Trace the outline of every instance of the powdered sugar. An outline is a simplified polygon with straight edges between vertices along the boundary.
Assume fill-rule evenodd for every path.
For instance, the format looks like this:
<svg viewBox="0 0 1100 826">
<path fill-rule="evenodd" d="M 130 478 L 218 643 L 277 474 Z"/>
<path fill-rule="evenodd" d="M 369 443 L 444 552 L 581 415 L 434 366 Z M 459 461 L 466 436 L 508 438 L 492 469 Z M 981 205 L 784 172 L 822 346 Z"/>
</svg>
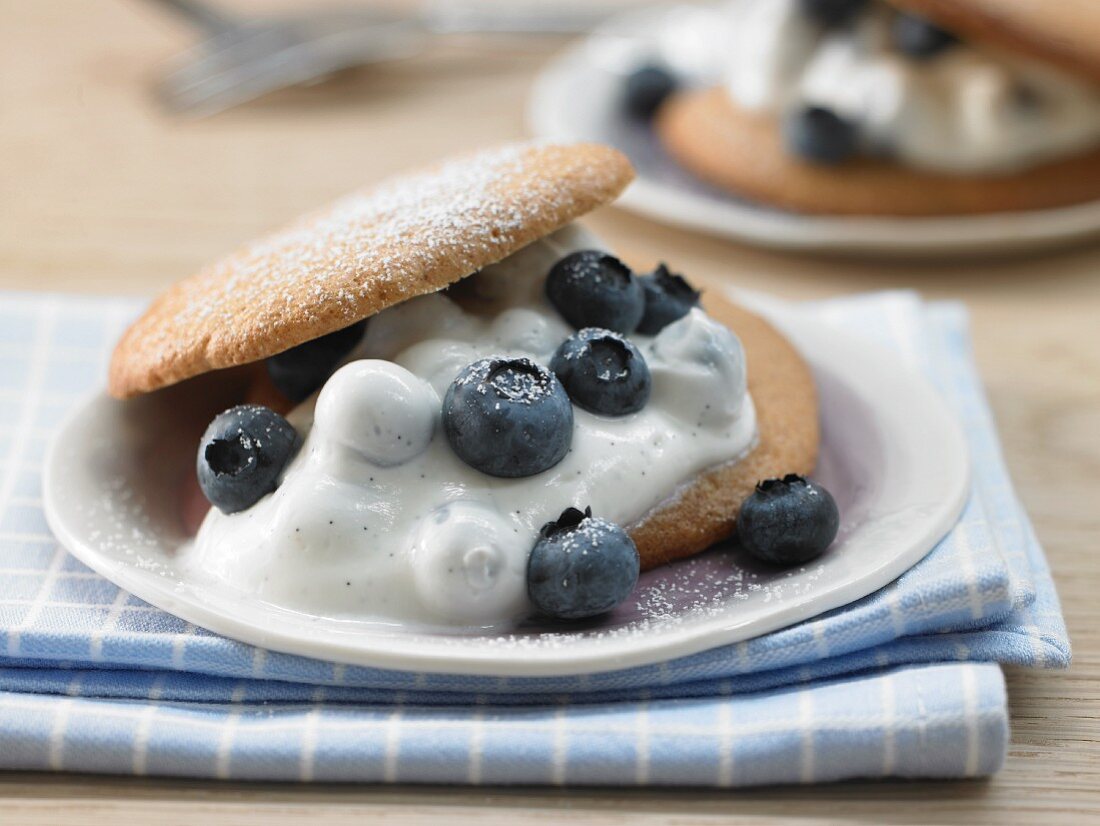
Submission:
<svg viewBox="0 0 1100 826">
<path fill-rule="evenodd" d="M 513 144 L 450 162 L 425 173 L 399 178 L 376 188 L 347 196 L 325 211 L 244 248 L 240 253 L 205 271 L 203 282 L 214 289 L 190 296 L 173 321 L 181 326 L 214 315 L 231 324 L 236 319 L 231 309 L 238 290 L 249 289 L 256 304 L 292 307 L 300 298 L 301 288 L 351 313 L 360 298 L 384 289 L 379 280 L 393 285 L 400 295 L 419 292 L 415 280 L 442 258 L 456 256 L 473 261 L 510 242 L 523 227 L 548 208 L 546 197 L 555 197 L 551 189 L 529 199 L 501 199 L 504 184 L 524 174 L 530 165 L 530 144 Z M 348 284 L 348 276 L 368 273 L 371 279 Z"/>
</svg>

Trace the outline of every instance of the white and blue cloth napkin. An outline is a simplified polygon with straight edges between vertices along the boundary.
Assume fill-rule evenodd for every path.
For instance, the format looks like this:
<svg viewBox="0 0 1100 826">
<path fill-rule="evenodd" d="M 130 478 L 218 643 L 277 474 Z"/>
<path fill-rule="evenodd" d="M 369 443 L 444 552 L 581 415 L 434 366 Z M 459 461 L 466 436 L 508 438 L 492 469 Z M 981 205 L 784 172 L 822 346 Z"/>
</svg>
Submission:
<svg viewBox="0 0 1100 826">
<path fill-rule="evenodd" d="M 129 596 L 70 557 L 49 533 L 41 509 L 41 464 L 50 433 L 83 396 L 101 386 L 112 342 L 142 301 L 0 292 L 0 767 L 248 779 L 458 783 L 740 786 L 864 777 L 962 777 L 989 774 L 1001 767 L 1007 743 L 1007 702 L 999 662 L 1051 669 L 1067 666 L 1069 642 L 1046 561 L 1013 491 L 970 353 L 965 311 L 958 304 L 925 304 L 912 293 L 890 293 L 827 301 L 811 308 L 822 319 L 892 350 L 931 378 L 957 413 L 968 436 L 974 465 L 973 495 L 957 527 L 922 562 L 880 592 L 809 621 L 753 640 L 653 666 L 572 678 L 486 678 L 410 673 L 339 665 L 269 652 L 210 634 Z"/>
</svg>

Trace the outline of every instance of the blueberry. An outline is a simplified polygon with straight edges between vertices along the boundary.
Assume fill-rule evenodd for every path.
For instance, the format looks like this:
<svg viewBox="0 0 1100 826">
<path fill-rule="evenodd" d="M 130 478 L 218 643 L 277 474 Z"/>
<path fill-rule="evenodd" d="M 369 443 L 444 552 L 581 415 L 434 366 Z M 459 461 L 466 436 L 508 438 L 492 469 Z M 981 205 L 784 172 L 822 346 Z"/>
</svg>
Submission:
<svg viewBox="0 0 1100 826">
<path fill-rule="evenodd" d="M 665 68 L 655 64 L 646 64 L 633 71 L 625 80 L 624 106 L 629 116 L 646 122 L 652 118 L 661 104 L 678 86 L 677 77 Z"/>
<path fill-rule="evenodd" d="M 616 524 L 592 517 L 590 507 L 583 512 L 575 508 L 567 508 L 557 520 L 544 525 L 528 560 L 527 579 L 528 595 L 537 609 L 548 616 L 560 619 L 582 619 L 608 612 L 628 597 L 638 580 L 640 565 L 637 549 L 627 533 Z"/>
<path fill-rule="evenodd" d="M 567 393 L 553 373 L 528 359 L 498 356 L 481 359 L 465 367 L 448 389 L 443 402 L 442 419 L 444 431 L 455 453 L 466 463 L 488 475 L 511 478 L 535 475 L 554 466 L 566 455 L 572 442 L 573 410 Z"/>
<path fill-rule="evenodd" d="M 831 28 L 837 28 L 850 25 L 867 4 L 868 0 L 800 0 L 801 10 L 809 17 L 819 24 Z"/>
<path fill-rule="evenodd" d="M 240 405 L 220 413 L 209 425 L 202 438 L 197 457 L 197 471 L 200 487 L 210 503 L 226 514 L 245 510 L 276 488 L 281 474 L 299 447 L 298 434 L 288 421 L 270 408 L 260 405 Z"/>
<path fill-rule="evenodd" d="M 786 118 L 784 125 L 784 138 L 789 150 L 809 161 L 824 165 L 838 164 L 852 157 L 858 149 L 858 131 L 856 125 L 826 108 L 814 106 L 808 106 L 794 112 Z"/>
<path fill-rule="evenodd" d="M 363 337 L 367 321 L 364 319 L 350 326 L 304 343 L 267 359 L 267 368 L 270 376 L 277 389 L 292 402 L 301 402 L 322 386 L 344 356 L 352 350 Z"/>
<path fill-rule="evenodd" d="M 834 499 L 824 488 L 797 475 L 790 474 L 781 479 L 773 479 L 760 482 L 753 493 L 743 501 L 737 521 L 738 537 L 743 547 L 756 557 L 774 564 L 787 566 L 805 563 L 822 554 L 836 537 L 839 525 L 839 513 Z"/>
<path fill-rule="evenodd" d="M 550 363 L 550 368 L 561 382 L 573 402 L 590 412 L 611 416 L 621 416 L 640 411 L 649 399 L 651 388 L 651 375 L 644 358 L 635 345 L 617 333 L 599 328 L 585 328 L 572 335 L 559 346 Z"/>
<path fill-rule="evenodd" d="M 899 13 L 893 20 L 891 26 L 891 37 L 896 48 L 904 54 L 918 60 L 928 59 L 937 55 L 957 43 L 957 38 L 952 34 L 940 28 L 925 18 L 910 13 Z"/>
<path fill-rule="evenodd" d="M 558 261 L 551 269 L 546 282 L 546 291 L 548 298 L 566 320 L 576 328 L 599 327 L 622 333 L 633 332 L 642 318 L 645 302 L 642 286 L 628 267 L 615 257 L 597 250 L 586 250 L 570 254 Z"/>
<path fill-rule="evenodd" d="M 669 324 L 685 316 L 691 309 L 699 304 L 700 293 L 693 288 L 681 275 L 671 273 L 665 264 L 661 263 L 651 275 L 640 278 L 645 296 L 645 308 L 643 316 L 637 328 L 637 332 L 646 335 L 655 335 Z"/>
</svg>

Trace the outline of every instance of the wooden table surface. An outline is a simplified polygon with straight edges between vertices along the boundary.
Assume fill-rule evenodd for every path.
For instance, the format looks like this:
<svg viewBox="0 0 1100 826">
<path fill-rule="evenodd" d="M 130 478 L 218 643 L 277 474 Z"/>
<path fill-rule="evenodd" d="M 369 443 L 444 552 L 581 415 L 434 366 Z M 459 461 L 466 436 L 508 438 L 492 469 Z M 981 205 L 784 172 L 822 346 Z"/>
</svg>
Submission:
<svg viewBox="0 0 1100 826">
<path fill-rule="evenodd" d="M 637 267 L 665 259 L 696 279 L 721 279 L 791 297 L 806 298 L 885 288 L 915 287 L 928 296 L 962 298 L 972 311 L 978 361 L 1000 426 L 1009 464 L 1054 569 L 1074 644 L 1074 664 L 1067 673 L 1009 672 L 1013 741 L 1005 770 L 989 781 L 949 783 L 873 783 L 727 793 L 611 790 L 481 790 L 392 787 L 296 787 L 50 775 L 0 774 L 0 823 L 264 823 L 291 823 L 310 815 L 326 826 L 383 818 L 398 824 L 438 819 L 495 823 L 699 823 L 780 816 L 799 823 L 848 818 L 858 821 L 1075 824 L 1100 820 L 1100 600 L 1100 248 L 1093 246 L 1040 255 L 949 263 L 868 262 L 776 254 L 666 227 L 608 208 L 589 222 Z M 455 49 L 285 92 L 206 121 L 172 119 L 156 109 L 148 89 L 161 61 L 187 44 L 189 35 L 158 11 L 131 0 L 0 0 L 0 288 L 149 294 L 252 236 L 365 181 L 448 153 L 524 135 L 523 107 L 532 78 L 549 51 Z"/>
</svg>

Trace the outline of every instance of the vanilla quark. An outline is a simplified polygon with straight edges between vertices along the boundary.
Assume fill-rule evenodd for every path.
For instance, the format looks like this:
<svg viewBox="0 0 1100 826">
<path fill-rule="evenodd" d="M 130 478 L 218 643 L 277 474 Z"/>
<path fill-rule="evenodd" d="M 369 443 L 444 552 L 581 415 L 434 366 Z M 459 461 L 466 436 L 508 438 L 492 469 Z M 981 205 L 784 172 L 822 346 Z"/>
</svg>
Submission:
<svg viewBox="0 0 1100 826">
<path fill-rule="evenodd" d="M 652 395 L 642 411 L 619 418 L 600 417 L 576 406 L 571 450 L 558 465 L 532 477 L 509 479 L 488 476 L 461 461 L 448 444 L 440 423 L 441 398 L 462 367 L 487 355 L 525 356 L 545 366 L 572 330 L 544 296 L 544 280 L 554 262 L 576 250 L 604 248 L 600 241 L 579 227 L 571 225 L 485 269 L 450 290 L 409 300 L 371 317 L 363 341 L 315 396 L 287 415 L 305 441 L 276 491 L 241 513 L 209 512 L 183 562 L 196 574 L 282 607 L 313 614 L 429 626 L 491 627 L 511 624 L 531 612 L 526 587 L 527 560 L 541 526 L 570 506 L 592 508 L 594 515 L 630 527 L 706 469 L 736 461 L 752 450 L 756 439 L 755 410 L 747 390 L 744 351 L 736 336 L 697 308 L 653 337 L 629 336 L 644 355 L 652 375 Z"/>
</svg>

